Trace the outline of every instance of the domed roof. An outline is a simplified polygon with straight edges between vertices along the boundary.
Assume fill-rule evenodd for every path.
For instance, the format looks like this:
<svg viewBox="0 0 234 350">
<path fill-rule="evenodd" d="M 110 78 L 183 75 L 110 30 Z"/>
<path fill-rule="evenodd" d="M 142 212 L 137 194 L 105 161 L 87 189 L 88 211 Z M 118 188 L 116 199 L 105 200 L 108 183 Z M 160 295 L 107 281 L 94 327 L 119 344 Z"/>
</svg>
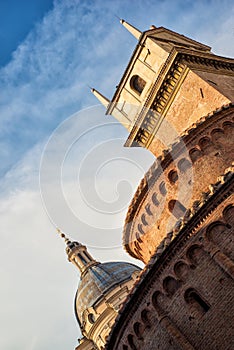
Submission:
<svg viewBox="0 0 234 350">
<path fill-rule="evenodd" d="M 134 272 L 142 270 L 140 268 L 130 263 L 122 262 L 109 262 L 105 263 L 100 263 L 96 265 L 90 267 L 82 277 L 80 281 L 76 295 L 75 302 L 75 311 L 77 319 L 80 324 L 82 323 L 82 315 L 85 310 L 90 307 L 94 306 L 94 304 L 115 287 L 121 283 L 127 281 L 131 279 Z"/>
</svg>

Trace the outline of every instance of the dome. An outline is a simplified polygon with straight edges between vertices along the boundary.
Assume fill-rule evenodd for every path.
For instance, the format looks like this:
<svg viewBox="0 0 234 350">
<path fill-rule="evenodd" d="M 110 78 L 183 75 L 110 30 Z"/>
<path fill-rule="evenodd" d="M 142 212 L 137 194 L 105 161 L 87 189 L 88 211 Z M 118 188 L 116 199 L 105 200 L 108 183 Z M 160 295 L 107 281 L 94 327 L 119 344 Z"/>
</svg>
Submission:
<svg viewBox="0 0 234 350">
<path fill-rule="evenodd" d="M 82 325 L 82 314 L 87 308 L 91 307 L 105 295 L 109 292 L 115 287 L 119 285 L 123 282 L 127 281 L 131 279 L 134 272 L 142 270 L 140 268 L 130 263 L 122 262 L 109 262 L 105 263 L 100 263 L 96 265 L 90 267 L 82 277 L 80 281 L 76 295 L 75 302 L 75 311 L 78 322 Z"/>
</svg>

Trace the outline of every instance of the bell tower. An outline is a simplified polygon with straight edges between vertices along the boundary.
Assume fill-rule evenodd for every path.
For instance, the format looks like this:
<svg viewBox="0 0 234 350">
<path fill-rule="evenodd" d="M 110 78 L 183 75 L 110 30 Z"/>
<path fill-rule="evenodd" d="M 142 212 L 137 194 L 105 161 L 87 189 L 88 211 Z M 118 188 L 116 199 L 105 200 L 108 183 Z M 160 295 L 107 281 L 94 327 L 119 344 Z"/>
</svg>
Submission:
<svg viewBox="0 0 234 350">
<path fill-rule="evenodd" d="M 135 36 L 138 42 L 126 69 L 111 100 L 107 106 L 107 114 L 112 115 L 120 121 L 130 132 L 125 144 L 128 147 L 140 146 L 148 149 L 157 156 L 188 128 L 198 121 L 201 117 L 228 103 L 232 102 L 234 87 L 234 63 L 233 59 L 221 57 L 212 53 L 210 47 L 165 28 L 153 26 L 143 33 L 122 19 L 122 24 L 131 34 Z"/>
</svg>

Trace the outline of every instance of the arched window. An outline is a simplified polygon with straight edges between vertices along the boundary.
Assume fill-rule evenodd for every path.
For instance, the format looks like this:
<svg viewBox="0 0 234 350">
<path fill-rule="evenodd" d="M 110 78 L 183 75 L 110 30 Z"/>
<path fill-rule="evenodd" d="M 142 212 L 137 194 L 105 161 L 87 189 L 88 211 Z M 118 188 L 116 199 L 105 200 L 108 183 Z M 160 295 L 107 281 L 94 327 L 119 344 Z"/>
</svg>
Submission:
<svg viewBox="0 0 234 350">
<path fill-rule="evenodd" d="M 148 310 L 144 309 L 141 313 L 141 318 L 143 322 L 146 327 L 150 327 L 150 312 Z"/>
<path fill-rule="evenodd" d="M 132 334 L 129 334 L 127 338 L 128 338 L 128 342 L 131 349 L 133 350 L 137 350 L 137 349 L 134 343 L 134 339 L 133 341 L 134 338 Z"/>
<path fill-rule="evenodd" d="M 146 226 L 148 225 L 148 221 L 147 223 L 145 214 L 142 214 L 141 219 L 143 225 Z"/>
<path fill-rule="evenodd" d="M 140 322 L 136 322 L 135 324 L 134 322 L 133 328 L 136 335 L 139 339 L 142 339 L 142 335 L 144 331 L 144 327 Z"/>
<path fill-rule="evenodd" d="M 87 259 L 88 262 L 89 260 L 90 262 L 91 258 L 87 252 L 85 250 L 83 253 Z"/>
<path fill-rule="evenodd" d="M 179 281 L 174 278 L 170 276 L 169 276 L 165 278 L 163 282 L 163 287 L 166 292 L 169 296 L 171 296 L 180 288 L 181 284 Z"/>
<path fill-rule="evenodd" d="M 203 155 L 202 154 L 202 153 L 198 148 L 194 147 L 196 148 L 192 148 L 189 152 L 190 158 L 192 162 L 194 162 Z"/>
<path fill-rule="evenodd" d="M 223 211 L 223 214 L 224 218 L 228 224 L 233 224 L 234 222 L 234 206 L 232 204 L 228 205 Z"/>
<path fill-rule="evenodd" d="M 142 227 L 142 224 L 138 224 L 138 231 L 143 235 L 144 235 L 144 231 Z"/>
<path fill-rule="evenodd" d="M 136 238 L 138 242 L 142 243 L 143 242 L 141 238 L 140 239 L 140 235 L 139 232 L 136 232 Z"/>
<path fill-rule="evenodd" d="M 159 291 L 155 291 L 153 295 L 152 296 L 152 302 L 153 306 L 157 312 L 159 314 L 163 313 L 163 310 L 161 306 L 160 300 L 160 298 L 162 302 L 163 294 Z"/>
<path fill-rule="evenodd" d="M 85 264 L 87 263 L 85 259 L 81 253 L 79 253 L 77 254 L 82 263 Z"/>
<path fill-rule="evenodd" d="M 176 170 L 171 170 L 168 175 L 169 180 L 171 184 L 174 184 L 178 179 L 178 174 Z"/>
<path fill-rule="evenodd" d="M 140 95 L 142 92 L 146 84 L 145 80 L 141 78 L 141 77 L 137 75 L 133 75 L 130 81 L 130 87 L 136 92 Z"/>
<path fill-rule="evenodd" d="M 182 158 L 178 163 L 178 167 L 181 172 L 184 172 L 190 168 L 191 168 L 192 164 L 191 163 L 188 159 L 184 158 Z"/>
<path fill-rule="evenodd" d="M 153 214 L 150 207 L 150 204 L 147 204 L 145 208 L 146 211 L 148 215 L 152 216 Z"/>
<path fill-rule="evenodd" d="M 134 242 L 135 248 L 138 250 L 136 251 L 141 250 L 141 248 L 138 242 L 136 241 Z"/>
<path fill-rule="evenodd" d="M 155 192 L 152 196 L 152 201 L 155 206 L 158 206 L 159 204 L 159 202 L 157 198 L 157 194 Z"/>
<path fill-rule="evenodd" d="M 91 324 L 95 323 L 95 319 L 94 314 L 90 313 L 89 315 L 88 313 L 88 319 Z"/>
<path fill-rule="evenodd" d="M 210 308 L 210 307 L 200 296 L 193 288 L 189 288 L 191 289 L 186 290 L 184 297 L 186 302 L 199 314 L 202 315 L 206 313 Z"/>
<path fill-rule="evenodd" d="M 202 137 L 199 141 L 199 145 L 202 151 L 208 151 L 212 149 L 213 147 L 213 145 L 210 139 L 208 138 L 210 137 Z"/>
<path fill-rule="evenodd" d="M 166 186 L 164 181 L 160 183 L 159 188 L 160 193 L 164 196 L 167 194 Z"/>
</svg>

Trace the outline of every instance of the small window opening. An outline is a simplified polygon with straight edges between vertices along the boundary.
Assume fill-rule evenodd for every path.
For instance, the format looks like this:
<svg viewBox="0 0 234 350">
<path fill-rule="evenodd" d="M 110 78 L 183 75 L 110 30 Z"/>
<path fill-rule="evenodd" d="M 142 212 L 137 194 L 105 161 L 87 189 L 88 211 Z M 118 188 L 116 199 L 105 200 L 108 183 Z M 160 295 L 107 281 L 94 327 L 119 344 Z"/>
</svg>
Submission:
<svg viewBox="0 0 234 350">
<path fill-rule="evenodd" d="M 158 206 L 159 204 L 159 202 L 157 198 L 157 194 L 155 192 L 152 196 L 152 201 L 155 206 Z"/>
<path fill-rule="evenodd" d="M 138 224 L 138 231 L 143 235 L 144 235 L 144 231 L 142 227 L 142 224 Z"/>
<path fill-rule="evenodd" d="M 90 313 L 89 315 L 88 313 L 88 319 L 91 324 L 95 323 L 95 319 L 94 314 Z"/>
<path fill-rule="evenodd" d="M 133 326 L 134 331 L 136 335 L 139 339 L 142 339 L 142 335 L 144 330 L 143 328 L 144 328 L 142 324 L 138 322 L 136 322 Z"/>
<path fill-rule="evenodd" d="M 162 195 L 165 196 L 167 193 L 165 182 L 161 182 L 161 184 L 159 186 L 159 190 Z"/>
<path fill-rule="evenodd" d="M 146 84 L 145 80 L 143 79 L 139 76 L 138 75 L 134 75 L 134 77 L 133 75 L 130 81 L 130 87 L 134 90 L 140 95 L 142 92 Z"/>
<path fill-rule="evenodd" d="M 87 261 L 90 261 L 91 259 L 87 252 L 85 250 L 83 253 L 87 259 Z"/>
<path fill-rule="evenodd" d="M 185 172 L 190 168 L 192 167 L 192 163 L 187 159 L 186 158 L 182 158 L 178 163 L 178 167 L 181 172 Z"/>
<path fill-rule="evenodd" d="M 176 170 L 171 170 L 168 175 L 169 180 L 171 184 L 177 183 L 176 182 L 178 179 L 178 174 Z"/>
<path fill-rule="evenodd" d="M 127 338 L 128 338 L 128 342 L 130 346 L 131 349 L 133 350 L 137 350 L 136 346 L 135 345 L 133 340 L 134 338 L 132 334 L 129 334 Z"/>
<path fill-rule="evenodd" d="M 203 315 L 204 314 L 210 309 L 210 307 L 201 297 L 194 289 L 188 289 L 185 293 L 185 301 L 191 306 L 199 313 Z"/>
<path fill-rule="evenodd" d="M 81 260 L 83 264 L 86 264 L 86 261 L 82 254 L 78 253 L 78 256 L 80 260 Z"/>
</svg>

